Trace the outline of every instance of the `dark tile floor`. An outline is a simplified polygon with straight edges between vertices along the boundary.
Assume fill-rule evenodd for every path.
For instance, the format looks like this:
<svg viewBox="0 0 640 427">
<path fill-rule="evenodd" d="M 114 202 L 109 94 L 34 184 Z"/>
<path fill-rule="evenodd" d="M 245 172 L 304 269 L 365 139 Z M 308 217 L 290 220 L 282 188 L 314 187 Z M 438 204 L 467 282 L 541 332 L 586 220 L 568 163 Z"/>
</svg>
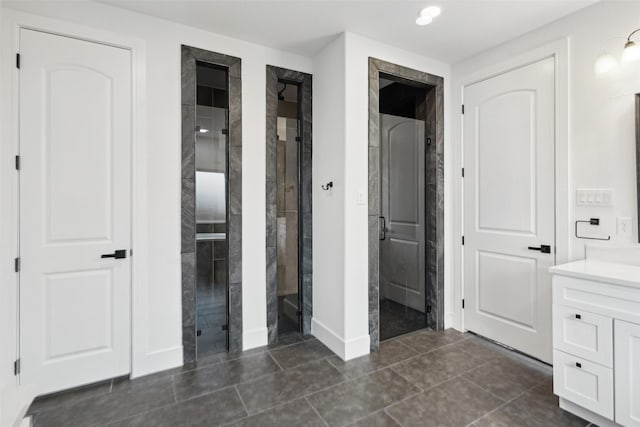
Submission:
<svg viewBox="0 0 640 427">
<path fill-rule="evenodd" d="M 379 312 L 380 322 L 380 339 L 382 341 L 425 328 L 427 326 L 426 321 L 426 315 L 423 313 L 404 305 L 388 299 L 382 299 L 380 302 Z"/>
<path fill-rule="evenodd" d="M 235 354 L 224 353 L 201 359 L 197 365 L 178 368 L 132 381 L 121 379 L 37 400 L 30 409 L 37 427 L 109 425 L 120 426 L 206 426 L 219 425 L 248 426 L 373 426 L 580 427 L 588 423 L 561 410 L 552 392 L 550 367 L 509 352 L 474 336 L 453 331 L 437 332 L 424 330 L 381 343 L 379 352 L 346 362 L 337 357 L 318 341 L 309 337 L 289 336 L 278 345 Z"/>
</svg>

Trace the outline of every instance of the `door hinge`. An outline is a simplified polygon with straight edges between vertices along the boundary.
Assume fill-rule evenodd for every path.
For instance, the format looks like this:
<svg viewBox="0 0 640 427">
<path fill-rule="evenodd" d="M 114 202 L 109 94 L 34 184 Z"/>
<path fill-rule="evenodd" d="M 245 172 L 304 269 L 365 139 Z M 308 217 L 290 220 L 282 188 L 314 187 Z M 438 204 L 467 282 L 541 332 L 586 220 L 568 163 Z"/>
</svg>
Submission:
<svg viewBox="0 0 640 427">
<path fill-rule="evenodd" d="M 466 244 L 465 243 L 465 238 L 466 237 L 462 236 L 461 241 L 462 245 Z"/>
<path fill-rule="evenodd" d="M 20 54 L 18 53 L 16 53 L 16 68 L 20 69 Z"/>
<path fill-rule="evenodd" d="M 465 307 L 465 299 L 462 299 L 462 309 L 466 308 Z"/>
<path fill-rule="evenodd" d="M 14 361 L 14 375 L 16 375 L 20 374 L 21 368 L 21 363 L 20 359 L 18 359 Z"/>
<path fill-rule="evenodd" d="M 465 170 L 463 167 L 461 171 L 461 176 L 464 177 L 465 175 Z"/>
<path fill-rule="evenodd" d="M 302 138 L 298 136 L 296 138 L 295 136 L 295 141 L 297 142 L 301 142 L 302 140 Z"/>
<path fill-rule="evenodd" d="M 221 132 L 223 135 L 227 135 L 229 134 L 229 130 L 227 129 L 222 129 Z"/>
<path fill-rule="evenodd" d="M 465 108 L 464 104 L 462 104 L 461 109 L 462 114 L 464 115 L 465 113 Z"/>
<path fill-rule="evenodd" d="M 15 168 L 16 170 L 20 170 L 20 157 L 21 156 L 17 155 L 15 157 Z"/>
<path fill-rule="evenodd" d="M 431 305 L 427 305 L 426 309 L 426 313 L 432 313 L 432 307 Z"/>
<path fill-rule="evenodd" d="M 20 271 L 20 258 L 18 257 L 14 259 L 14 270 L 16 273 Z"/>
</svg>

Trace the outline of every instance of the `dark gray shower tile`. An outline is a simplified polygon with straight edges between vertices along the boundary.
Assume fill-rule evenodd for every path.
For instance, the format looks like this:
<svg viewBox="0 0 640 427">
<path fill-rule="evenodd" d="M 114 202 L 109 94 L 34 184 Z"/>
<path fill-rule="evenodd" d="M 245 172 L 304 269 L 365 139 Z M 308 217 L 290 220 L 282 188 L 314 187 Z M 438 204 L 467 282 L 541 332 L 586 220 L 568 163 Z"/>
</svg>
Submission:
<svg viewBox="0 0 640 427">
<path fill-rule="evenodd" d="M 234 388 L 231 387 L 220 391 L 160 408 L 137 416 L 125 419 L 109 426 L 126 427 L 142 427 L 146 426 L 163 427 L 183 426 L 198 427 L 221 425 L 248 416 L 240 399 Z"/>
<path fill-rule="evenodd" d="M 238 147 L 242 146 L 242 122 L 241 107 L 242 109 L 241 98 L 242 94 L 241 79 L 237 78 L 229 78 L 229 144 L 231 147 L 238 146 Z"/>
<path fill-rule="evenodd" d="M 375 373 L 346 382 L 311 395 L 307 399 L 325 421 L 331 426 L 339 426 L 354 422 L 387 406 L 406 398 L 420 390 L 395 373 L 388 369 L 384 369 Z"/>
<path fill-rule="evenodd" d="M 229 149 L 229 211 L 231 215 L 242 215 L 242 147 L 236 146 L 231 146 Z"/>
<path fill-rule="evenodd" d="M 445 427 L 463 427 L 501 405 L 503 402 L 470 382 L 461 378 L 457 378 L 448 382 L 405 400 L 386 409 L 386 412 L 402 425 L 413 425 Z"/>
<path fill-rule="evenodd" d="M 182 46 L 181 51 L 181 101 L 182 105 L 195 106 L 196 102 L 196 63 L 190 49 L 186 46 Z"/>
<path fill-rule="evenodd" d="M 232 283 L 242 283 L 242 215 L 229 215 L 229 230 L 228 234 L 229 256 L 229 281 Z"/>
<path fill-rule="evenodd" d="M 344 377 L 330 364 L 325 359 L 312 362 L 272 374 L 251 382 L 240 384 L 237 388 L 249 412 L 254 413 L 307 395 L 344 381 Z"/>
<path fill-rule="evenodd" d="M 203 395 L 215 391 L 237 384 L 251 380 L 263 375 L 269 374 L 281 370 L 278 366 L 268 354 L 264 353 L 260 353 L 253 356 L 249 356 L 202 368 L 197 370 L 175 375 L 174 379 L 176 398 L 180 401 Z"/>
<path fill-rule="evenodd" d="M 266 247 L 266 262 L 267 306 L 268 343 L 275 343 L 278 337 L 277 323 L 278 317 L 278 288 L 277 265 L 277 247 Z"/>
<path fill-rule="evenodd" d="M 324 358 L 333 354 L 325 345 L 316 340 L 310 340 L 282 348 L 271 350 L 269 352 L 283 369 L 294 367 L 303 364 L 319 359 Z"/>
<path fill-rule="evenodd" d="M 239 283 L 229 283 L 229 306 L 232 308 L 229 313 L 229 323 L 228 327 L 229 335 L 229 352 L 238 352 L 242 350 L 242 331 L 243 327 L 242 320 L 242 285 Z"/>
<path fill-rule="evenodd" d="M 376 147 L 369 147 L 368 152 L 368 165 L 369 169 L 368 188 L 368 215 L 380 215 L 380 156 L 379 158 L 380 150 Z"/>
</svg>

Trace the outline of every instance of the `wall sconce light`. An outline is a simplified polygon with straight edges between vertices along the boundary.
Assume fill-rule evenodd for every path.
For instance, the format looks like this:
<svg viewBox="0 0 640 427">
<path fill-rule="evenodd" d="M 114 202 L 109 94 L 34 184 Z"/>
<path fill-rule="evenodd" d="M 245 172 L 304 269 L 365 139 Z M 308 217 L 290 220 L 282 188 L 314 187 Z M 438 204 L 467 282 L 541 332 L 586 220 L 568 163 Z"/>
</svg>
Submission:
<svg viewBox="0 0 640 427">
<path fill-rule="evenodd" d="M 635 61 L 640 59 L 640 48 L 635 42 L 631 40 L 631 37 L 635 35 L 640 29 L 636 29 L 629 35 L 625 44 L 622 57 L 622 62 L 627 63 Z"/>
<path fill-rule="evenodd" d="M 632 39 L 633 36 L 640 31 L 640 28 L 632 31 L 626 39 L 622 55 L 622 63 L 627 64 L 636 61 L 640 59 L 640 47 Z M 606 74 L 618 67 L 618 61 L 615 56 L 608 52 L 603 52 L 596 60 L 594 66 L 595 75 L 600 76 Z"/>
</svg>

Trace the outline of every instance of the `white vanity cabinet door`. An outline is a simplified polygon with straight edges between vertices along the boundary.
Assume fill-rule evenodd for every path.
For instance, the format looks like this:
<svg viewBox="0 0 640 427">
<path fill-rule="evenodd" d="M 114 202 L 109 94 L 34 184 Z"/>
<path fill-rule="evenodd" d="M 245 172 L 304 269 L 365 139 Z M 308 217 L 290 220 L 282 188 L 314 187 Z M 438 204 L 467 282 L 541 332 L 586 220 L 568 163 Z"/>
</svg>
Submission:
<svg viewBox="0 0 640 427">
<path fill-rule="evenodd" d="M 553 334 L 554 348 L 611 368 L 613 367 L 613 319 L 581 310 L 560 305 L 553 305 Z"/>
<path fill-rule="evenodd" d="M 640 325 L 630 323 L 622 321 L 615 320 L 615 394 L 616 398 L 615 407 L 615 419 L 617 423 L 629 427 L 640 427 Z"/>
<path fill-rule="evenodd" d="M 553 369 L 554 393 L 570 401 L 610 420 L 614 420 L 614 397 L 613 370 L 600 365 L 554 349 L 553 357 L 554 361 Z"/>
</svg>

